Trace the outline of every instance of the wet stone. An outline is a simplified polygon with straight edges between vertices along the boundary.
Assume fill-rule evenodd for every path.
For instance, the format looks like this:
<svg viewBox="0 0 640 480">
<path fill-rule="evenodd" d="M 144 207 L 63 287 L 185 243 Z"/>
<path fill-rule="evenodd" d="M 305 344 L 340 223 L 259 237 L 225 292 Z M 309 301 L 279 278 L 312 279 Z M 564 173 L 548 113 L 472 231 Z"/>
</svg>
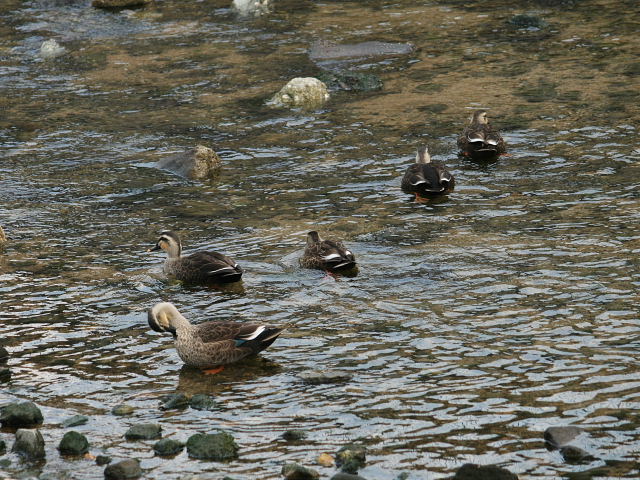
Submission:
<svg viewBox="0 0 640 480">
<path fill-rule="evenodd" d="M 298 429 L 293 429 L 291 430 L 286 431 L 282 434 L 282 438 L 287 441 L 292 442 L 304 440 L 307 436 L 306 432 L 302 430 Z"/>
<path fill-rule="evenodd" d="M 286 480 L 315 480 L 319 478 L 320 474 L 316 470 L 308 468 L 298 464 L 293 463 L 283 465 L 281 472 Z"/>
<path fill-rule="evenodd" d="M 191 397 L 190 403 L 190 407 L 197 410 L 203 410 L 210 411 L 219 408 L 219 404 L 209 395 L 205 394 L 196 394 Z"/>
<path fill-rule="evenodd" d="M 192 435 L 188 440 L 186 445 L 188 454 L 191 457 L 204 460 L 221 461 L 231 460 L 237 458 L 237 453 L 239 448 L 232 435 L 226 432 L 220 432 L 212 434 L 204 434 L 200 433 Z"/>
<path fill-rule="evenodd" d="M 39 408 L 31 402 L 27 402 L 17 403 L 19 402 L 12 403 L 3 408 L 0 417 L 0 422 L 3 427 L 29 427 L 41 424 L 43 421 L 43 416 Z"/>
<path fill-rule="evenodd" d="M 160 438 L 162 429 L 160 425 L 156 424 L 146 423 L 144 424 L 137 424 L 130 427 L 125 434 L 125 438 L 128 440 L 147 440 Z"/>
<path fill-rule="evenodd" d="M 155 454 L 159 456 L 169 456 L 178 454 L 182 451 L 185 445 L 184 443 L 176 440 L 170 439 L 162 439 L 155 443 L 153 447 Z"/>
<path fill-rule="evenodd" d="M 503 468 L 493 465 L 485 465 L 481 466 L 474 464 L 463 464 L 458 470 L 452 480 L 518 480 L 518 476 Z"/>
<path fill-rule="evenodd" d="M 0 347 L 0 363 L 4 363 L 8 360 L 9 356 L 9 352 L 4 347 Z M 1 239 L 0 241 L 1 243 Z"/>
<path fill-rule="evenodd" d="M 11 373 L 10 369 L 6 368 L 0 368 L 0 382 L 5 383 L 10 381 L 11 379 Z"/>
<path fill-rule="evenodd" d="M 335 462 L 332 456 L 326 453 L 321 453 L 317 458 L 316 462 L 320 465 L 325 467 L 329 467 L 334 466 Z"/>
<path fill-rule="evenodd" d="M 511 26 L 516 28 L 531 29 L 535 29 L 539 30 L 544 28 L 548 26 L 547 22 L 535 15 L 529 14 L 518 14 L 511 17 L 507 22 Z"/>
<path fill-rule="evenodd" d="M 163 410 L 176 409 L 185 409 L 189 404 L 189 400 L 187 396 L 181 393 L 169 395 L 163 398 L 163 404 L 159 407 Z"/>
<path fill-rule="evenodd" d="M 105 465 L 111 463 L 112 459 L 110 456 L 102 455 L 98 455 L 97 457 L 96 455 L 95 463 L 100 466 Z"/>
<path fill-rule="evenodd" d="M 115 406 L 111 411 L 112 414 L 118 416 L 125 416 L 130 415 L 134 412 L 135 408 L 131 406 L 126 404 L 122 404 Z"/>
<path fill-rule="evenodd" d="M 64 420 L 61 425 L 62 427 L 67 428 L 83 425 L 87 423 L 89 419 L 87 416 L 81 415 L 75 415 L 71 417 Z"/>
<path fill-rule="evenodd" d="M 331 370 L 310 370 L 301 373 L 297 376 L 304 382 L 310 384 L 321 384 L 340 383 L 349 381 L 352 377 L 350 373 L 345 371 Z"/>
<path fill-rule="evenodd" d="M 58 448 L 61 454 L 66 455 L 81 455 L 89 451 L 89 442 L 85 436 L 75 431 L 70 431 L 64 434 L 61 440 Z"/>
<path fill-rule="evenodd" d="M 545 430 L 544 435 L 544 439 L 551 448 L 557 449 L 566 445 L 585 431 L 582 428 L 574 426 L 561 426 L 559 427 L 550 427 Z"/>
<path fill-rule="evenodd" d="M 576 446 L 568 445 L 560 448 L 560 452 L 565 462 L 574 464 L 579 463 L 587 463 L 597 459 L 586 451 Z"/>
<path fill-rule="evenodd" d="M 40 432 L 35 429 L 18 429 L 16 432 L 16 439 L 12 449 L 12 451 L 33 460 L 39 459 L 45 457 L 44 440 Z"/>
<path fill-rule="evenodd" d="M 336 72 L 330 71 L 324 71 L 318 75 L 318 78 L 326 84 L 329 89 L 334 90 L 340 90 L 360 92 L 365 92 L 376 91 L 382 89 L 383 83 L 379 77 L 373 74 L 361 72 L 340 71 Z"/>
<path fill-rule="evenodd" d="M 139 462 L 134 459 L 127 459 L 107 466 L 104 471 L 104 475 L 107 480 L 123 480 L 139 478 L 142 474 Z"/>
<path fill-rule="evenodd" d="M 340 472 L 331 477 L 331 480 L 366 480 L 362 477 L 358 475 L 348 473 Z"/>
<path fill-rule="evenodd" d="M 157 167 L 163 169 L 170 171 L 176 174 L 193 180 L 209 178 L 218 174 L 222 164 L 220 157 L 210 148 L 202 145 L 197 146 L 185 152 L 170 155 L 157 162 Z"/>
<path fill-rule="evenodd" d="M 351 473 L 355 474 L 360 468 L 364 467 L 366 460 L 366 446 L 352 444 L 342 447 L 336 454 L 336 463 L 338 467 L 340 467 L 343 472 Z"/>
<path fill-rule="evenodd" d="M 326 86 L 323 82 L 316 78 L 310 77 L 298 77 L 291 80 L 267 102 L 268 105 L 276 107 L 299 107 L 307 109 L 313 109 L 321 107 L 329 98 L 329 94 Z"/>
</svg>

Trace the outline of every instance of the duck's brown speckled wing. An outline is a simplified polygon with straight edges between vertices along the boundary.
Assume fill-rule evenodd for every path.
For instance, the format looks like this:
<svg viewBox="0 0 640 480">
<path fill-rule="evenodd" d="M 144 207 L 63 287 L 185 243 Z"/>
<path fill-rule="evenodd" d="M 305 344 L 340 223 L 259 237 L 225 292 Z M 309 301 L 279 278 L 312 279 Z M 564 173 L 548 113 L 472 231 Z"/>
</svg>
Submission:
<svg viewBox="0 0 640 480">
<path fill-rule="evenodd" d="M 185 272 L 190 272 L 190 281 L 201 283 L 212 282 L 230 282 L 240 280 L 243 271 L 234 260 L 220 253 L 213 251 L 200 251 L 181 258 L 182 270 Z"/>
<path fill-rule="evenodd" d="M 196 334 L 203 343 L 208 343 L 219 342 L 227 340 L 236 341 L 234 340 L 250 336 L 262 325 L 258 324 L 250 324 L 235 322 L 205 322 L 196 326 Z"/>
</svg>

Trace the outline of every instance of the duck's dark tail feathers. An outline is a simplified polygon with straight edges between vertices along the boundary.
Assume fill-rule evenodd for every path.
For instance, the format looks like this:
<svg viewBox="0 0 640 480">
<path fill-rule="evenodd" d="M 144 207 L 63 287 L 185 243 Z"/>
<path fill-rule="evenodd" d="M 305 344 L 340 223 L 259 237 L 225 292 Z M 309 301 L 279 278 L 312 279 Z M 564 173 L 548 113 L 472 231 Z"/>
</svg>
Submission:
<svg viewBox="0 0 640 480">
<path fill-rule="evenodd" d="M 276 327 L 264 326 L 264 330 L 255 338 L 248 340 L 241 345 L 244 347 L 248 347 L 252 349 L 255 354 L 269 347 L 278 337 L 281 333 L 286 327 Z"/>
</svg>

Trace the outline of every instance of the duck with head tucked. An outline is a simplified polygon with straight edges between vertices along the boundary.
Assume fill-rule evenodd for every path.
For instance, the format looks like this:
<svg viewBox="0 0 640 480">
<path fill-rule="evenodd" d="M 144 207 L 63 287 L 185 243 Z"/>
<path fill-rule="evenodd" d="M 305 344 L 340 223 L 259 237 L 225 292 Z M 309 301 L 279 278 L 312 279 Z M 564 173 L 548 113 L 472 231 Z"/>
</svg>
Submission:
<svg viewBox="0 0 640 480">
<path fill-rule="evenodd" d="M 304 268 L 308 268 L 326 270 L 330 272 L 336 272 L 352 270 L 356 267 L 356 262 L 354 254 L 344 246 L 343 242 L 328 239 L 326 240 L 321 239 L 317 231 L 310 231 L 307 236 L 307 244 L 303 255 L 300 259 L 300 265 Z"/>
<path fill-rule="evenodd" d="M 167 257 L 164 264 L 163 271 L 168 275 L 189 284 L 216 284 L 236 282 L 240 280 L 243 273 L 242 268 L 232 259 L 220 253 L 213 251 L 199 251 L 186 256 L 181 256 L 182 247 L 179 235 L 172 231 L 163 231 L 155 246 L 147 251 L 163 250 L 167 252 Z"/>
<path fill-rule="evenodd" d="M 415 164 L 409 166 L 406 171 L 401 183 L 401 188 L 404 193 L 411 194 L 415 194 L 416 199 L 426 199 L 449 193 L 455 188 L 455 180 L 453 176 L 445 167 L 442 163 L 431 160 L 427 146 L 420 146 L 417 151 Z"/>
<path fill-rule="evenodd" d="M 489 159 L 495 158 L 506 152 L 506 144 L 499 132 L 490 125 L 486 111 L 482 110 L 478 110 L 473 113 L 470 120 L 470 124 L 465 128 L 462 134 L 458 139 L 457 144 L 462 154 L 476 160 Z"/>
<path fill-rule="evenodd" d="M 172 334 L 178 355 L 185 364 L 198 368 L 203 369 L 205 373 L 212 374 L 222 371 L 224 365 L 232 363 L 250 355 L 257 354 L 271 345 L 282 332 L 284 328 L 255 323 L 225 322 L 208 321 L 194 326 L 182 315 L 172 303 L 163 302 L 157 304 L 148 311 L 148 323 L 154 331 L 163 333 L 168 332 Z"/>
</svg>

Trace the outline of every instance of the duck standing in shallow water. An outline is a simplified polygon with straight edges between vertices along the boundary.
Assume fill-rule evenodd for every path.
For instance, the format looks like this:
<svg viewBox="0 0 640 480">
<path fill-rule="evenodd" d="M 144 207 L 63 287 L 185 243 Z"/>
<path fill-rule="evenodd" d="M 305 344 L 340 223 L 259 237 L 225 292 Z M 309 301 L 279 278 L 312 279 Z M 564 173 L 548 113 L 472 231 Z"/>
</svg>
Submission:
<svg viewBox="0 0 640 480">
<path fill-rule="evenodd" d="M 181 256 L 182 248 L 180 238 L 174 231 L 163 231 L 155 246 L 147 251 L 156 251 L 161 249 L 167 252 L 167 258 L 164 264 L 163 271 L 167 274 L 186 283 L 195 284 L 216 284 L 236 282 L 241 279 L 243 271 L 234 260 L 220 253 L 213 251 L 201 251 L 185 256 Z"/>
<path fill-rule="evenodd" d="M 155 305 L 148 313 L 148 323 L 153 330 L 159 332 L 170 332 L 173 336 L 176 349 L 179 356 L 185 364 L 202 369 L 210 375 L 222 371 L 224 365 L 235 362 L 247 356 L 256 354 L 270 346 L 284 329 L 255 323 L 223 322 L 209 321 L 193 326 L 186 318 L 182 316 L 174 305 L 166 301 Z"/>
<path fill-rule="evenodd" d="M 345 247 L 342 242 L 331 240 L 322 240 L 317 231 L 310 231 L 307 236 L 307 244 L 303 255 L 300 259 L 300 265 L 304 268 L 309 268 L 325 270 L 332 272 L 352 270 L 356 265 L 355 255 Z"/>
<path fill-rule="evenodd" d="M 428 198 L 449 193 L 455 188 L 455 180 L 453 176 L 445 167 L 442 163 L 438 162 L 432 161 L 428 152 L 427 146 L 420 146 L 417 151 L 416 158 L 416 163 L 408 167 L 401 183 L 401 187 L 402 191 L 408 194 L 415 194 L 417 199 Z"/>
<path fill-rule="evenodd" d="M 486 111 L 482 110 L 475 111 L 471 118 L 470 123 L 464 130 L 457 143 L 462 155 L 470 157 L 473 159 L 490 159 L 495 158 L 506 152 L 506 144 L 500 133 L 491 126 L 488 119 Z"/>
</svg>

